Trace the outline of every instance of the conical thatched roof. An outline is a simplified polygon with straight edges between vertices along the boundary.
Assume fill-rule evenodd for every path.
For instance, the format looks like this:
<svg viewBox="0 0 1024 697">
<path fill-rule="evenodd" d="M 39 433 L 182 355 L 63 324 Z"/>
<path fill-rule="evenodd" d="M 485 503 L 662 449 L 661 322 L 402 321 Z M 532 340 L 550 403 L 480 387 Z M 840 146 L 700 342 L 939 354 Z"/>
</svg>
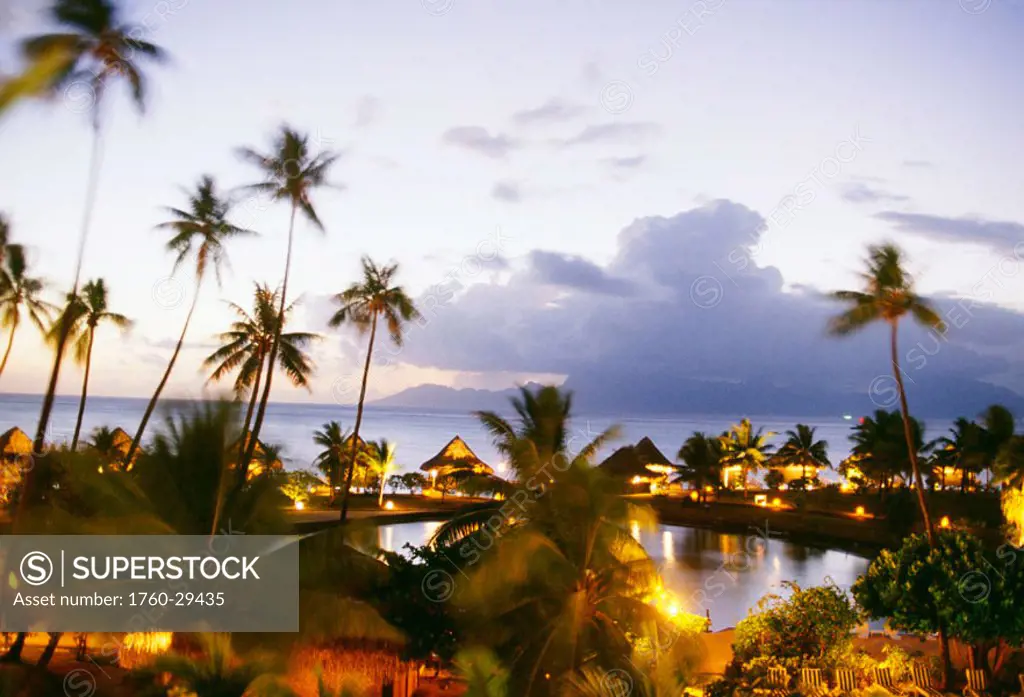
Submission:
<svg viewBox="0 0 1024 697">
<path fill-rule="evenodd" d="M 460 436 L 456 435 L 437 455 L 423 463 L 420 467 L 421 471 L 429 472 L 434 469 L 451 471 L 458 470 L 471 470 L 479 474 L 494 474 L 493 469 L 481 460 L 477 456 Z"/>
<path fill-rule="evenodd" d="M 18 427 L 14 427 L 0 435 L 0 454 L 7 455 L 15 455 L 30 454 L 33 449 L 33 443 L 31 438 Z"/>
<path fill-rule="evenodd" d="M 635 451 L 641 462 L 645 465 L 655 465 L 672 467 L 673 463 L 661 452 L 649 437 L 643 437 L 634 447 Z"/>
<path fill-rule="evenodd" d="M 650 477 L 655 474 L 647 469 L 634 446 L 623 446 L 616 450 L 597 467 L 612 477 L 631 478 L 637 476 Z"/>
<path fill-rule="evenodd" d="M 263 443 L 257 440 L 253 452 L 253 457 L 251 461 L 248 473 L 249 477 L 255 476 L 263 472 L 263 462 L 265 457 L 266 451 Z M 230 453 L 232 458 L 236 457 L 241 438 L 234 441 L 228 448 L 228 453 Z M 270 465 L 270 469 L 277 470 L 282 468 L 283 464 L 280 459 L 275 458 Z"/>
<path fill-rule="evenodd" d="M 125 430 L 117 426 L 111 433 L 112 441 L 114 446 L 122 455 L 126 454 L 130 447 L 133 439 Z"/>
</svg>

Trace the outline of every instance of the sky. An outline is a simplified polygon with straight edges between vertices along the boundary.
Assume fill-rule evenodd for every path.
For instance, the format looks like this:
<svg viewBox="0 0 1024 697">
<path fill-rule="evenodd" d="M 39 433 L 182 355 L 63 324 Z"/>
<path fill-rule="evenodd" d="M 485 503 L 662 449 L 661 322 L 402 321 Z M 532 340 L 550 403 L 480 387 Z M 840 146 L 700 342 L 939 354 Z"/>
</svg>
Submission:
<svg viewBox="0 0 1024 697">
<path fill-rule="evenodd" d="M 135 112 L 121 87 L 110 91 L 98 194 L 83 275 L 107 279 L 113 308 L 137 321 L 128 335 L 106 327 L 98 337 L 90 393 L 115 396 L 147 396 L 158 382 L 195 291 L 187 267 L 172 277 L 165 232 L 153 229 L 203 173 L 212 174 L 224 190 L 260 180 L 259 174 L 235 155 L 241 145 L 264 149 L 284 121 L 309 134 L 311 146 L 342 155 L 314 201 L 327 231 L 298 225 L 291 290 L 301 299 L 291 328 L 324 333 L 313 353 L 318 369 L 311 393 L 278 383 L 277 401 L 352 402 L 366 342 L 351 331 L 326 329 L 333 296 L 358 278 L 360 255 L 400 262 L 399 278 L 424 313 L 399 349 L 383 346 L 370 383 L 371 398 L 423 383 L 498 389 L 534 379 L 600 387 L 606 398 L 700 382 L 839 389 L 876 396 L 887 390 L 888 346 L 882 328 L 842 342 L 825 336 L 824 325 L 837 308 L 823 297 L 830 290 L 855 287 L 867 245 L 890 239 L 903 247 L 920 292 L 934 299 L 952 327 L 943 339 L 909 330 L 901 350 L 913 384 L 1008 388 L 1022 394 L 1024 203 L 1021 193 L 1024 3 L 1019 0 L 817 1 L 722 0 L 619 2 L 596 0 L 408 0 L 388 3 L 245 0 L 141 0 L 125 3 L 126 17 L 172 56 L 167 66 L 149 66 L 150 98 L 144 117 Z M 21 106 L 0 121 L 0 208 L 12 218 L 14 238 L 30 246 L 35 271 L 61 290 L 70 284 L 84 199 L 90 141 L 88 96 L 79 90 Z M 169 394 L 199 397 L 207 375 L 200 365 L 232 318 L 227 301 L 249 306 L 253 281 L 278 283 L 283 274 L 288 208 L 250 199 L 235 209 L 234 221 L 261 234 L 229 247 L 231 266 L 221 286 L 207 279 Z M 0 391 L 41 393 L 49 366 L 47 351 L 28 326 L 18 333 Z M 17 69 L 17 39 L 48 29 L 39 0 L 0 0 L 0 71 Z M 77 393 L 82 372 L 72 365 L 61 374 L 60 393 Z"/>
</svg>

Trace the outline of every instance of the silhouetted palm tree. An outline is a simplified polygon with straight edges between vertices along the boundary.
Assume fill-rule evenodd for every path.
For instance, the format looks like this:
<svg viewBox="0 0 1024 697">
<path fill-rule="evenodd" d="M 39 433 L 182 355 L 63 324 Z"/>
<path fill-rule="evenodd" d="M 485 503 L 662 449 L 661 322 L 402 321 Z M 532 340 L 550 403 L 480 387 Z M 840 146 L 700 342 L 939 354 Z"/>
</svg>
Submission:
<svg viewBox="0 0 1024 697">
<path fill-rule="evenodd" d="M 361 335 L 369 332 L 367 354 L 363 372 L 350 458 L 355 462 L 364 404 L 378 321 L 383 319 L 393 343 L 401 347 L 403 340 L 403 324 L 421 316 L 402 286 L 392 285 L 398 270 L 398 264 L 378 266 L 368 257 L 362 257 L 363 278 L 333 298 L 342 307 L 329 319 L 329 325 L 334 328 L 344 325 L 353 325 Z M 355 467 L 349 470 L 347 480 L 342 492 L 341 521 L 347 518 L 349 488 Z"/>
<path fill-rule="evenodd" d="M 702 432 L 695 432 L 684 442 L 679 451 L 677 457 L 685 463 L 675 481 L 689 483 L 700 492 L 699 497 L 701 502 L 706 502 L 706 487 L 713 487 L 717 489 L 722 484 L 722 461 L 723 453 L 720 439 L 709 436 Z"/>
<path fill-rule="evenodd" d="M 101 323 L 108 323 L 123 331 L 129 330 L 133 323 L 126 316 L 109 311 L 108 306 L 107 288 L 103 279 L 96 279 L 85 284 L 77 297 L 73 298 L 63 312 L 71 314 L 68 339 L 74 346 L 74 360 L 84 367 L 80 401 L 71 446 L 73 450 L 77 448 L 86 404 L 91 367 L 91 362 L 96 330 Z M 61 316 L 50 331 L 50 341 L 55 341 L 65 318 Z"/>
<path fill-rule="evenodd" d="M 961 491 L 966 492 L 971 475 L 980 472 L 985 464 L 984 442 L 985 438 L 984 429 L 976 423 L 962 417 L 955 419 L 953 426 L 949 431 L 949 436 L 942 436 L 928 443 L 925 448 L 933 453 L 933 463 L 939 471 L 942 487 L 946 486 L 945 471 L 947 467 L 961 472 Z"/>
<path fill-rule="evenodd" d="M 166 58 L 161 48 L 140 38 L 144 33 L 143 28 L 125 23 L 120 5 L 113 0 L 56 0 L 51 9 L 51 18 L 65 31 L 28 38 L 22 45 L 23 54 L 35 67 L 38 86 L 45 84 L 50 92 L 77 90 L 76 98 L 91 102 L 93 139 L 85 206 L 80 233 L 71 296 L 78 295 L 83 257 L 96 196 L 102 141 L 102 109 L 107 88 L 115 81 L 124 80 L 130 88 L 133 102 L 141 113 L 145 109 L 146 81 L 138 60 L 143 59 L 159 62 Z M 53 366 L 42 406 L 34 444 L 36 452 L 42 451 L 52 409 L 69 328 L 63 326 L 58 330 Z"/>
<path fill-rule="evenodd" d="M 810 465 L 818 469 L 826 469 L 831 467 L 828 455 L 828 443 L 824 440 L 815 440 L 816 428 L 803 424 L 797 424 L 795 430 L 785 431 L 787 439 L 776 454 L 776 459 L 785 465 L 798 466 L 802 468 L 802 479 L 807 482 L 807 469 Z"/>
<path fill-rule="evenodd" d="M 5 258 L 0 283 L 0 322 L 10 333 L 0 366 L 0 375 L 2 375 L 9 358 L 17 329 L 20 325 L 23 316 L 27 316 L 40 332 L 46 333 L 51 313 L 56 307 L 39 297 L 46 286 L 43 280 L 27 276 L 28 267 L 23 246 L 17 245 L 8 245 L 4 244 Z"/>
<path fill-rule="evenodd" d="M 255 284 L 252 314 L 236 304 L 228 303 L 239 319 L 232 323 L 230 330 L 219 335 L 223 345 L 204 360 L 203 367 L 214 369 L 207 382 L 217 382 L 231 372 L 238 369 L 233 391 L 239 399 L 249 391 L 249 402 L 242 430 L 243 437 L 239 444 L 238 457 L 243 456 L 263 374 L 265 370 L 278 321 L 276 292 L 272 292 L 267 285 Z M 309 379 L 314 369 L 311 359 L 305 350 L 313 342 L 321 338 L 318 334 L 302 332 L 285 332 L 281 334 L 277 363 L 294 386 L 309 389 Z M 285 324 L 296 303 L 292 303 L 285 310 Z M 239 482 L 244 482 L 247 474 L 240 470 Z"/>
<path fill-rule="evenodd" d="M 231 205 L 228 200 L 219 196 L 213 178 L 209 176 L 202 176 L 194 192 L 186 192 L 188 199 L 188 209 L 167 208 L 173 219 L 160 224 L 156 228 L 171 230 L 173 234 L 166 244 L 166 249 L 176 255 L 172 273 L 188 260 L 194 256 L 195 285 L 192 302 L 174 350 L 166 368 L 147 406 L 124 462 L 130 463 L 140 445 L 145 429 L 178 358 L 192 317 L 198 301 L 200 288 L 207 272 L 212 268 L 219 288 L 221 280 L 221 269 L 229 264 L 224 244 L 233 238 L 256 234 L 252 231 L 238 227 L 228 221 Z"/>
<path fill-rule="evenodd" d="M 927 328 L 941 333 L 945 331 L 945 324 L 927 300 L 916 294 L 912 277 L 905 269 L 902 251 L 892 243 L 868 247 L 867 269 L 861 274 L 865 287 L 860 291 L 838 291 L 832 294 L 832 298 L 847 304 L 851 307 L 830 321 L 828 329 L 833 336 L 846 336 L 857 332 L 877 321 L 884 321 L 890 327 L 890 350 L 893 375 L 897 386 L 911 471 L 916 485 L 918 500 L 929 542 L 934 546 L 934 532 L 917 455 L 918 449 L 913 442 L 910 413 L 904 388 L 898 353 L 898 329 L 900 321 L 908 315 Z"/>
<path fill-rule="evenodd" d="M 1006 407 L 996 404 L 992 404 L 980 415 L 980 422 L 983 428 L 983 438 L 982 449 L 984 453 L 984 469 L 990 470 L 990 475 L 994 474 L 994 467 L 999 454 L 1014 435 L 1016 424 L 1015 417 Z"/>
<path fill-rule="evenodd" d="M 279 321 L 274 340 L 271 345 L 268 362 L 271 366 L 276 363 L 279 346 L 279 334 L 283 328 L 291 264 L 296 214 L 301 211 L 304 217 L 322 232 L 324 227 L 317 214 L 311 198 L 314 190 L 327 185 L 328 170 L 339 156 L 328 153 L 314 153 L 309 150 L 308 137 L 284 124 L 274 138 L 270 152 L 264 154 L 250 148 L 243 148 L 238 151 L 241 158 L 259 168 L 264 177 L 263 181 L 243 188 L 258 194 L 266 194 L 275 201 L 286 201 L 291 207 L 284 275 L 280 296 Z M 267 377 L 250 438 L 241 462 L 249 462 L 259 437 L 272 387 L 272 371 Z"/>
<path fill-rule="evenodd" d="M 909 481 L 909 457 L 907 453 L 907 444 L 903 429 L 902 415 L 895 411 L 891 412 L 879 409 L 871 416 L 863 418 L 852 430 L 849 439 L 853 443 L 852 452 L 856 459 L 856 466 L 866 478 L 878 484 L 880 491 L 893 486 L 896 476 Z M 923 437 L 924 427 L 918 420 L 911 417 L 911 438 L 914 448 L 919 452 L 924 449 Z"/>
<path fill-rule="evenodd" d="M 344 470 L 346 459 L 344 452 L 346 441 L 351 435 L 338 421 L 329 421 L 321 426 L 320 430 L 314 432 L 313 441 L 324 449 L 314 458 L 314 465 L 321 471 L 331 484 L 333 500 L 335 489 L 342 477 L 346 474 Z"/>
</svg>

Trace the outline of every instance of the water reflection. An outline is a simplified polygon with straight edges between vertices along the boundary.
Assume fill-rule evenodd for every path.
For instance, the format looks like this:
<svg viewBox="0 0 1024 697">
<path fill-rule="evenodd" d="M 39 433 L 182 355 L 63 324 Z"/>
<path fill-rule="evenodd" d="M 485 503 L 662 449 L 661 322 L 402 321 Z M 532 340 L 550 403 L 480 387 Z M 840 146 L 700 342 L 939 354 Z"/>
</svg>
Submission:
<svg viewBox="0 0 1024 697">
<path fill-rule="evenodd" d="M 714 631 L 734 625 L 767 593 L 781 593 L 783 581 L 794 581 L 803 587 L 819 585 L 830 579 L 843 588 L 848 588 L 867 568 L 868 560 L 845 552 L 809 548 L 781 540 L 768 538 L 763 534 L 723 534 L 712 531 L 663 525 L 651 530 L 641 530 L 639 524 L 630 525 L 630 533 L 641 542 L 659 566 L 666 586 L 678 596 L 684 610 L 701 615 L 710 613 Z M 435 522 L 383 526 L 378 530 L 379 545 L 384 549 L 400 552 L 405 544 L 422 545 L 431 537 L 440 524 Z"/>
</svg>

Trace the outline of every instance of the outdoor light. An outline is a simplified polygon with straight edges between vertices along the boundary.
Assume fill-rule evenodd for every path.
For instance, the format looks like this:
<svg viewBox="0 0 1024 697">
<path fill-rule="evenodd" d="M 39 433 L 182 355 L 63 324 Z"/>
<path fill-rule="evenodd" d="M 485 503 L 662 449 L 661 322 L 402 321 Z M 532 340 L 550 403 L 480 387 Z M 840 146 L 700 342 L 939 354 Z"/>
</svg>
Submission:
<svg viewBox="0 0 1024 697">
<path fill-rule="evenodd" d="M 772 506 L 775 508 L 780 508 L 781 506 L 781 499 L 779 498 L 774 498 L 772 502 Z"/>
<path fill-rule="evenodd" d="M 297 500 L 294 502 L 294 506 L 295 510 L 300 511 L 304 510 L 305 506 L 304 502 L 302 501 Z"/>
<path fill-rule="evenodd" d="M 951 527 L 950 520 L 948 516 L 942 516 L 939 523 L 940 528 L 947 529 Z"/>
<path fill-rule="evenodd" d="M 755 505 L 762 506 L 762 507 L 767 506 L 767 496 L 763 494 L 757 494 L 754 498 Z"/>
<path fill-rule="evenodd" d="M 864 506 L 857 506 L 855 512 L 855 514 L 859 517 L 863 517 L 865 514 L 865 510 Z"/>
<path fill-rule="evenodd" d="M 387 510 L 394 510 L 395 507 L 394 502 L 389 500 L 385 502 L 384 507 Z"/>
<path fill-rule="evenodd" d="M 694 502 L 698 501 L 699 497 L 699 493 L 696 491 L 692 491 L 690 494 L 689 498 Z"/>
</svg>

